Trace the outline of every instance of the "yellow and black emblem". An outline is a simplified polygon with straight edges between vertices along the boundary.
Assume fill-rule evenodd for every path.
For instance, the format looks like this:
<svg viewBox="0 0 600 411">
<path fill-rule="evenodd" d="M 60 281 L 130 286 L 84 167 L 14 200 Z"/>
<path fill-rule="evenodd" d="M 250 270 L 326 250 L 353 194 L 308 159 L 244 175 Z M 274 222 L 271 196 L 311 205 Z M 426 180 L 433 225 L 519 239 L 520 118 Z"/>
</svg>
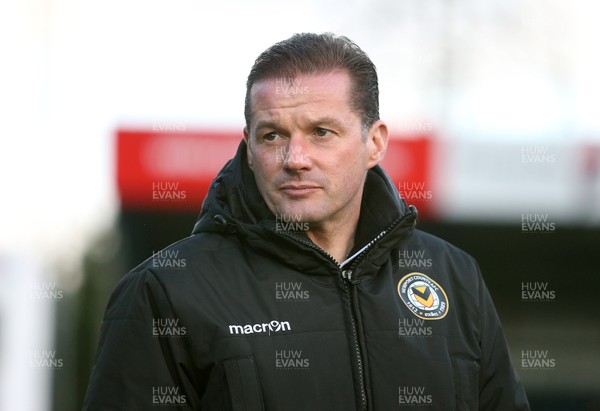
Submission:
<svg viewBox="0 0 600 411">
<path fill-rule="evenodd" d="M 444 318 L 448 312 L 449 306 L 447 295 L 440 285 L 423 273 L 413 272 L 403 277 L 398 283 L 397 290 L 400 297 L 405 304 L 417 317 L 427 320 L 436 320 Z"/>
</svg>

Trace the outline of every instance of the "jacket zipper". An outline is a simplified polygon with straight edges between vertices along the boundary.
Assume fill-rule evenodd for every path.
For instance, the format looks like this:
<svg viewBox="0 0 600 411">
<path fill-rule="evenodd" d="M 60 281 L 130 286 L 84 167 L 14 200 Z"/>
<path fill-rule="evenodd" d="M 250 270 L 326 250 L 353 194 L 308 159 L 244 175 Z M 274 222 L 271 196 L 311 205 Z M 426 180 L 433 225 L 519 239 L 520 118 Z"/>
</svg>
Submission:
<svg viewBox="0 0 600 411">
<path fill-rule="evenodd" d="M 352 276 L 353 270 L 362 257 L 371 247 L 388 233 L 396 225 L 403 219 L 399 218 L 386 229 L 379 234 L 364 247 L 341 264 L 327 252 L 313 243 L 307 241 L 285 232 L 279 234 L 287 236 L 317 251 L 335 263 L 340 271 L 345 291 L 350 299 L 350 315 L 354 346 L 357 363 L 362 411 L 368 411 L 368 406 L 365 379 L 365 373 L 362 352 L 360 345 L 356 318 L 357 314 L 354 309 L 355 299 L 352 288 L 356 285 L 352 280 Z M 346 270 L 343 269 L 344 265 L 351 260 L 353 263 L 350 269 Z"/>
<path fill-rule="evenodd" d="M 397 219 L 356 253 L 340 264 L 337 260 L 324 250 L 312 242 L 307 241 L 285 232 L 279 232 L 279 234 L 284 235 L 315 250 L 329 259 L 336 265 L 341 273 L 342 280 L 345 291 L 350 299 L 350 311 L 351 323 L 359 377 L 360 392 L 362 409 L 364 411 L 368 411 L 368 403 L 366 391 L 365 374 L 362 352 L 360 345 L 356 317 L 359 313 L 355 313 L 354 307 L 356 298 L 353 293 L 356 282 L 352 279 L 353 272 L 356 267 L 365 254 L 397 225 L 407 217 L 406 215 Z M 349 269 L 343 269 L 347 262 L 353 262 Z"/>
<path fill-rule="evenodd" d="M 350 299 L 351 324 L 357 363 L 362 410 L 365 411 L 368 409 L 368 405 L 366 392 L 365 375 L 365 369 L 364 371 L 362 352 L 360 347 L 358 331 L 356 320 L 356 314 L 354 311 L 354 297 L 349 285 L 349 281 L 343 281 L 345 290 Z"/>
<path fill-rule="evenodd" d="M 350 316 L 353 339 L 358 371 L 360 395 L 361 399 L 362 411 L 367 411 L 368 409 L 363 361 L 361 348 L 360 348 L 358 332 L 354 310 L 354 300 L 350 286 L 354 284 L 351 282 L 352 272 L 351 270 L 343 270 L 343 263 L 341 264 L 327 252 L 313 243 L 284 232 L 285 233 L 279 233 L 295 240 L 300 243 L 305 245 L 317 251 L 335 263 L 341 274 L 344 289 L 350 300 Z M 371 246 L 382 237 L 382 233 L 367 245 Z"/>
<path fill-rule="evenodd" d="M 321 254 L 326 257 L 330 260 L 341 270 L 341 266 L 339 262 L 332 256 L 327 252 L 312 242 L 307 241 L 294 235 L 290 234 L 286 232 L 277 232 L 277 234 L 285 236 L 290 238 L 317 251 Z"/>
<path fill-rule="evenodd" d="M 366 392 L 365 373 L 361 348 L 360 346 L 356 316 L 359 314 L 355 312 L 355 306 L 357 299 L 354 294 L 356 284 L 352 279 L 353 271 L 356 266 L 364 254 L 378 241 L 386 235 L 389 230 L 384 230 L 364 247 L 341 264 L 342 271 L 341 273 L 345 290 L 350 300 L 351 323 L 355 348 L 359 378 L 360 391 L 362 410 L 368 411 L 368 404 Z M 349 261 L 353 261 L 350 269 L 344 270 L 343 267 Z"/>
<path fill-rule="evenodd" d="M 395 220 L 386 228 L 356 253 L 350 257 L 341 264 L 342 268 L 347 262 L 352 262 L 352 264 L 347 272 L 345 277 L 348 281 L 352 281 L 352 274 L 354 270 L 362 258 L 370 249 L 375 244 L 379 241 L 395 228 L 401 221 L 402 221 L 409 216 L 405 215 Z"/>
</svg>

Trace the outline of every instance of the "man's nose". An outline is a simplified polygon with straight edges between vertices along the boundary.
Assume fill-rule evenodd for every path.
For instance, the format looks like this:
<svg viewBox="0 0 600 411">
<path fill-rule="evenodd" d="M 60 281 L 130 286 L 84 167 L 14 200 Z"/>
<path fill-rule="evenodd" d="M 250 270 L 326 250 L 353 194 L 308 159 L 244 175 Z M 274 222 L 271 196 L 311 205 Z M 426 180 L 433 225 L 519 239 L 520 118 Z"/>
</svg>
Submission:
<svg viewBox="0 0 600 411">
<path fill-rule="evenodd" d="M 285 155 L 283 165 L 284 168 L 289 170 L 298 171 L 310 168 L 310 160 L 308 146 L 307 142 L 303 138 L 302 136 L 292 136 L 289 140 L 288 144 L 285 150 Z"/>
</svg>

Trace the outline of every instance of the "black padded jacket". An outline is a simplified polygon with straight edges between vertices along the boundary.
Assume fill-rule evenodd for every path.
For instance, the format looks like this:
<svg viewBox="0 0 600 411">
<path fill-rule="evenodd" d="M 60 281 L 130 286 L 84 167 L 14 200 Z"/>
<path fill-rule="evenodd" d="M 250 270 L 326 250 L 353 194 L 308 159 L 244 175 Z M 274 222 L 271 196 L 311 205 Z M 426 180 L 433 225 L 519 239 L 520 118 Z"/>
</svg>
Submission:
<svg viewBox="0 0 600 411">
<path fill-rule="evenodd" d="M 499 319 L 475 259 L 448 243 L 416 229 L 416 209 L 407 206 L 379 165 L 368 171 L 354 248 L 345 262 L 337 262 L 302 233 L 303 224 L 292 217 L 275 219 L 260 195 L 245 157 L 246 147 L 242 141 L 235 158 L 228 162 L 212 183 L 192 235 L 155 254 L 121 279 L 113 292 L 102 325 L 101 336 L 83 410 L 119 410 L 126 411 L 163 409 L 202 410 L 492 410 L 505 411 L 529 409 L 525 392 L 513 368 Z"/>
</svg>

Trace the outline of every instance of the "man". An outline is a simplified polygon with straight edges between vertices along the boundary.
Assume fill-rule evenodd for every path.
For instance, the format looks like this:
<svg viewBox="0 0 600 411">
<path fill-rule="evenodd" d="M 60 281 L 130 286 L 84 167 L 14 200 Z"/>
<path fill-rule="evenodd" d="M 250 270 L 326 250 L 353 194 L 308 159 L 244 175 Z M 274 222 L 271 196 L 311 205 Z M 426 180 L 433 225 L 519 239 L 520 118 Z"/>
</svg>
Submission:
<svg viewBox="0 0 600 411">
<path fill-rule="evenodd" d="M 247 82 L 244 137 L 236 154 L 213 181 L 192 236 L 167 248 L 186 262 L 185 270 L 156 268 L 150 259 L 125 276 L 114 291 L 105 316 L 100 343 L 85 402 L 84 410 L 146 410 L 157 404 L 197 410 L 387 410 L 420 407 L 433 410 L 525 410 L 529 408 L 523 388 L 512 367 L 501 326 L 474 258 L 443 241 L 415 229 L 416 209 L 407 207 L 379 164 L 387 147 L 387 126 L 379 119 L 376 69 L 366 54 L 347 38 L 331 35 L 299 34 L 271 47 L 256 60 Z M 400 256 L 413 251 L 425 251 L 433 264 L 416 272 L 400 263 Z"/>
</svg>

